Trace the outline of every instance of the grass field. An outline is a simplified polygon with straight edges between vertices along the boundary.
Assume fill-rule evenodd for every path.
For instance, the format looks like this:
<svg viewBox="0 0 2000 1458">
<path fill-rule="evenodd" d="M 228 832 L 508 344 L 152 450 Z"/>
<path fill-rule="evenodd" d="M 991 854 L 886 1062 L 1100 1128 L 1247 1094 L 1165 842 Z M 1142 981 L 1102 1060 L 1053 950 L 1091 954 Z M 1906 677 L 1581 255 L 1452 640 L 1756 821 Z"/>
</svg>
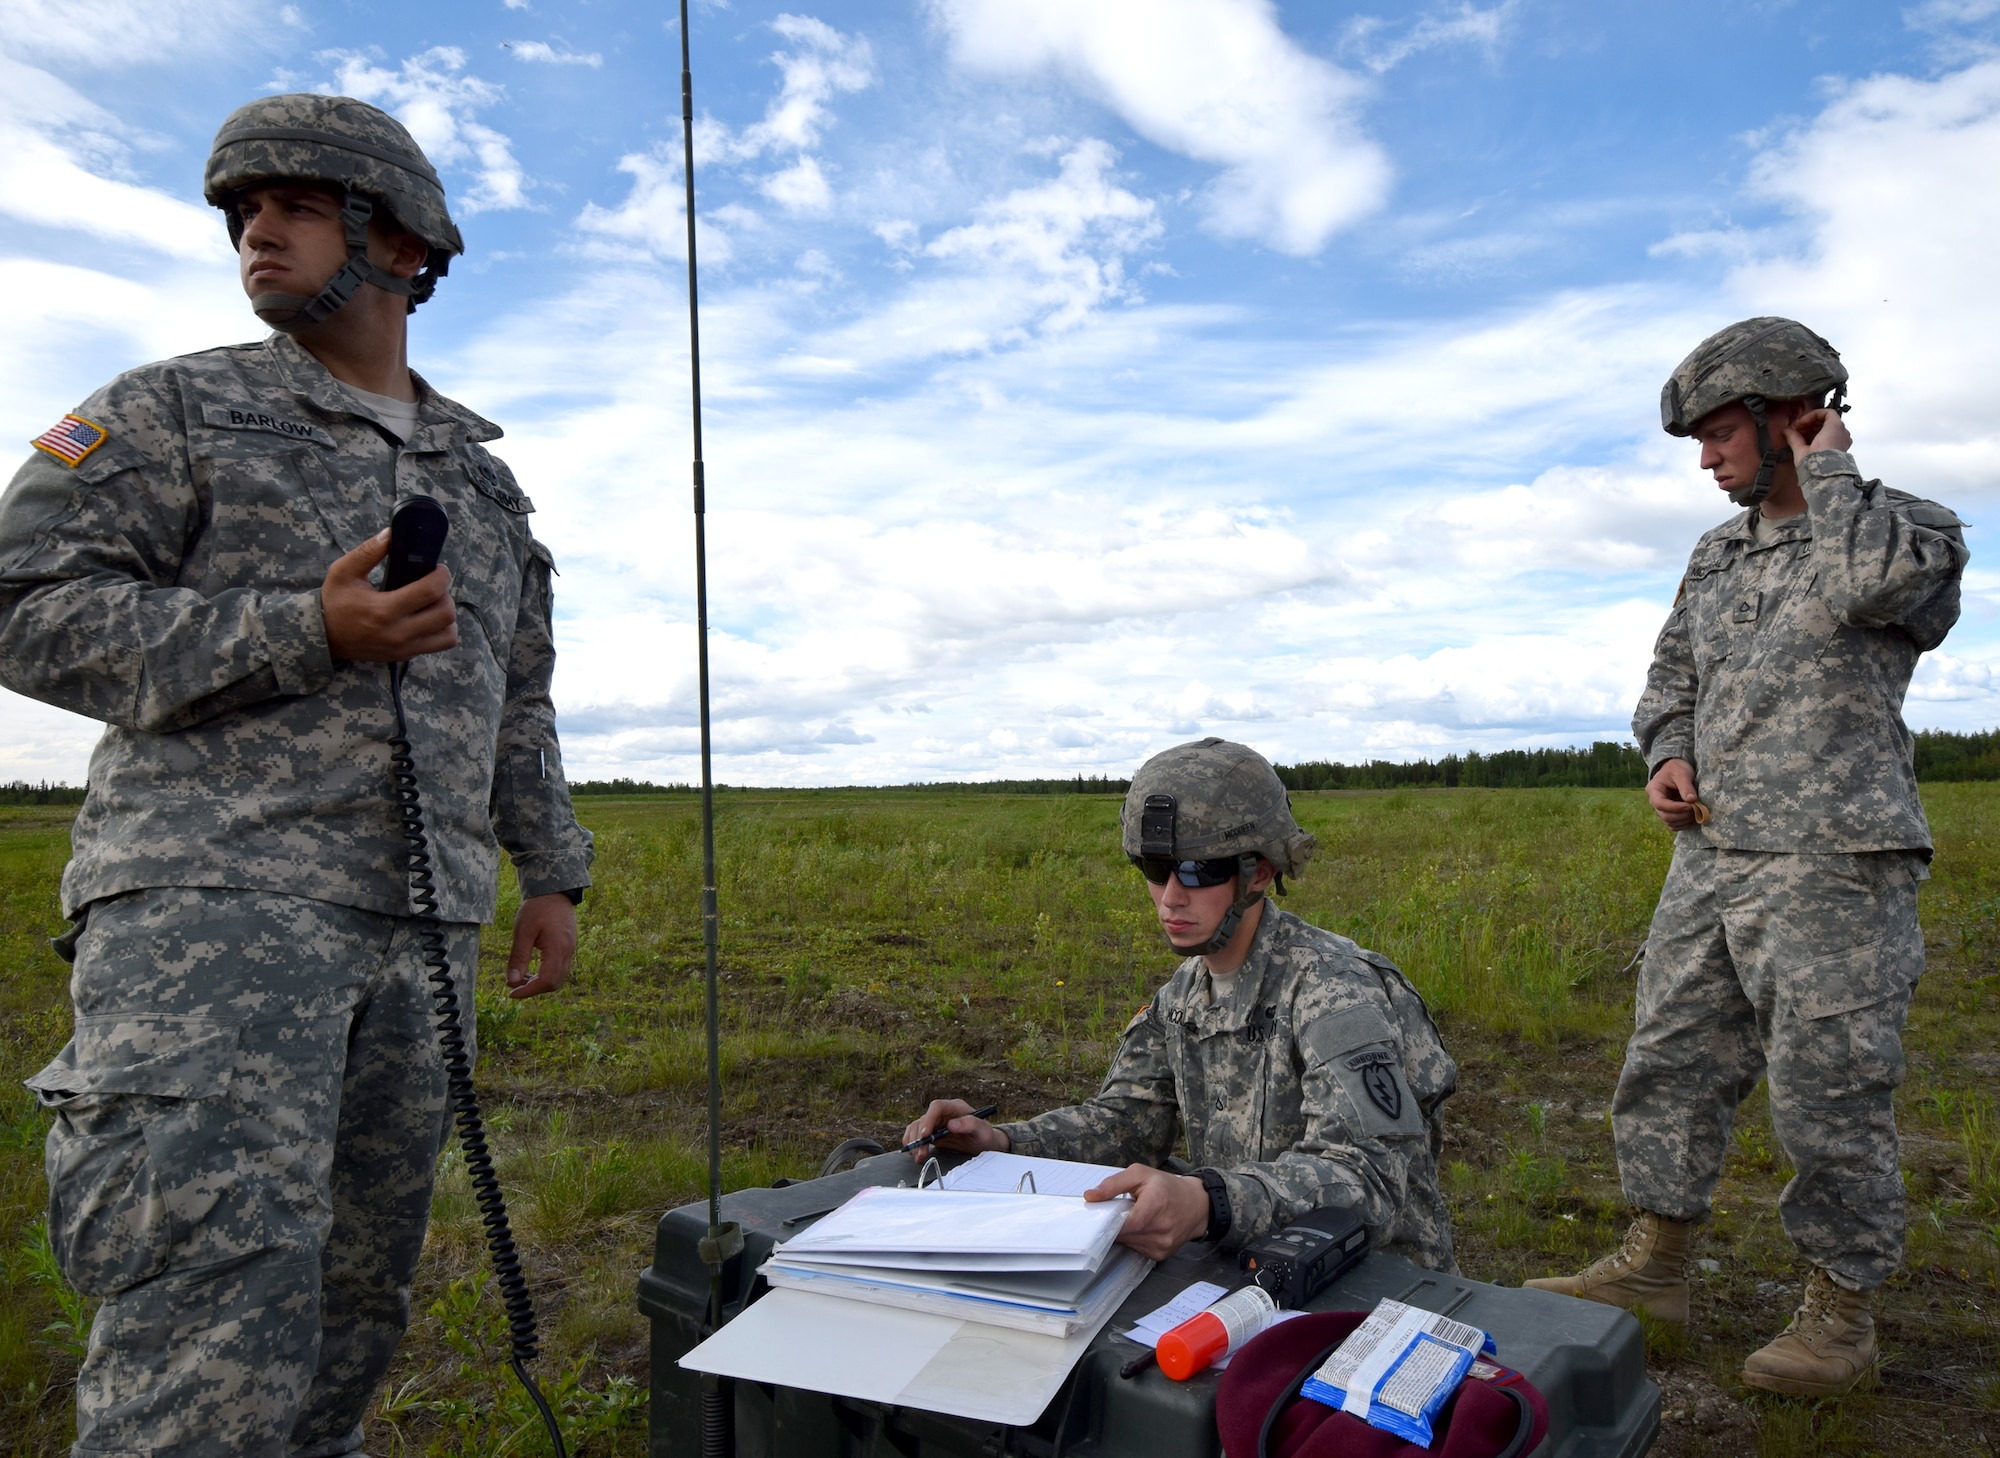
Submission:
<svg viewBox="0 0 2000 1458">
<path fill-rule="evenodd" d="M 731 1188 L 813 1173 L 829 1146 L 853 1134 L 892 1135 L 932 1095 L 959 1094 L 1016 1118 L 1090 1092 L 1126 1019 L 1171 969 L 1140 881 L 1117 854 L 1113 797 L 729 791 L 717 799 L 725 983 L 726 1175 Z M 1323 853 L 1285 904 L 1398 959 L 1429 999 L 1461 1068 L 1461 1093 L 1447 1107 L 1446 1176 L 1466 1272 L 1501 1282 L 1568 1268 L 1615 1243 L 1623 1218 L 1605 1115 L 1630 1017 L 1634 959 L 1670 850 L 1636 791 L 1424 791 L 1294 796 Z M 1802 1276 L 1776 1223 L 1775 1197 L 1789 1174 L 1759 1093 L 1745 1108 L 1702 1258 L 1691 1331 L 1649 1331 L 1652 1364 L 1668 1395 L 1663 1455 L 2000 1453 L 2000 1006 L 2000 783 L 1927 786 L 1939 854 L 1923 903 L 1931 960 L 1909 1027 L 1910 1076 L 1900 1102 L 1912 1226 L 1909 1260 L 1878 1311 L 1888 1367 L 1875 1393 L 1816 1404 L 1753 1397 L 1734 1383 L 1742 1357 L 1783 1326 Z M 488 933 L 479 1014 L 482 1082 L 547 1336 L 543 1365 L 582 1454 L 643 1454 L 645 1340 L 632 1295 L 660 1211 L 700 1196 L 704 1171 L 697 802 L 680 796 L 582 801 L 600 853 L 574 981 L 563 994 L 519 1006 L 494 995 L 505 938 Z M 0 1415 L 0 1454 L 60 1454 L 69 1438 L 69 1384 L 90 1312 L 61 1286 L 39 1241 L 41 1117 L 18 1087 L 68 1036 L 63 966 L 47 948 L 70 811 L 34 807 L 0 812 Z M 371 1453 L 544 1452 L 502 1368 L 498 1301 L 483 1285 L 477 1216 L 455 1153 L 441 1177 L 415 1323 L 379 1409 Z"/>
</svg>

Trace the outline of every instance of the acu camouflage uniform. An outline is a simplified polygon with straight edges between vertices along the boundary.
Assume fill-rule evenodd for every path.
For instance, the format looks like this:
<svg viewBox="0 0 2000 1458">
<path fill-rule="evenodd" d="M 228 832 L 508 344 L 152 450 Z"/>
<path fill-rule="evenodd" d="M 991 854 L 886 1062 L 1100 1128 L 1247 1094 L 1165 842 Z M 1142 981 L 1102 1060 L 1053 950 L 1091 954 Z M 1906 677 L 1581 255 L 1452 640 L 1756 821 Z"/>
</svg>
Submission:
<svg viewBox="0 0 2000 1458">
<path fill-rule="evenodd" d="M 1227 979 L 1212 979 L 1204 957 L 1190 957 L 1126 1029 L 1100 1091 L 1086 1103 L 1002 1126 L 1018 1152 L 1110 1164 L 1167 1165 L 1184 1126 L 1189 1161 L 1223 1174 L 1234 1219 L 1221 1245 L 1229 1250 L 1324 1203 L 1352 1203 L 1362 1212 L 1374 1243 L 1430 1269 L 1454 1271 L 1450 1219 L 1438 1186 L 1439 1106 L 1456 1086 L 1456 1070 L 1418 993 L 1390 961 L 1266 902 L 1246 961 Z"/>
<path fill-rule="evenodd" d="M 511 853 L 524 897 L 588 886 L 591 837 L 574 822 L 553 724 L 550 556 L 528 531 L 529 502 L 485 446 L 499 429 L 419 383 L 421 426 L 402 444 L 289 336 L 153 364 L 120 377 L 77 409 L 104 437 L 77 464 L 37 452 L 0 500 L 0 680 L 20 693 L 105 721 L 63 881 L 63 909 L 74 918 L 76 1036 L 31 1085 L 56 1116 L 48 1147 L 52 1244 L 75 1287 L 103 1300 L 78 1385 L 79 1454 L 358 1454 L 361 1417 L 405 1327 L 446 1101 L 390 790 L 386 666 L 330 658 L 317 593 L 330 562 L 383 527 L 399 497 L 427 493 L 446 507 L 459 645 L 412 662 L 404 693 L 461 1003 L 470 1003 L 479 923 L 494 914 L 498 847 Z"/>
<path fill-rule="evenodd" d="M 1826 449 L 1797 463 L 1808 512 L 1753 532 L 1757 511 L 1745 511 L 1700 539 L 1664 630 L 1632 726 L 1651 771 L 1673 757 L 1692 764 L 1710 822 L 1681 832 L 1647 944 L 1636 1023 L 1611 1113 L 1625 1192 L 1632 1204 L 1678 1221 L 1706 1217 L 1737 1104 L 1768 1074 L 1774 1127 L 1797 1172 L 1780 1199 L 1784 1227 L 1802 1254 L 1855 1290 L 1879 1285 L 1901 1261 L 1905 1215 L 1891 1096 L 1905 1072 L 1899 1036 L 1924 956 L 1916 903 L 1931 847 L 1900 707 L 1919 654 L 1939 645 L 1958 616 L 1965 549 L 1958 519 L 1949 510 L 1861 478 L 1850 455 Z"/>
</svg>

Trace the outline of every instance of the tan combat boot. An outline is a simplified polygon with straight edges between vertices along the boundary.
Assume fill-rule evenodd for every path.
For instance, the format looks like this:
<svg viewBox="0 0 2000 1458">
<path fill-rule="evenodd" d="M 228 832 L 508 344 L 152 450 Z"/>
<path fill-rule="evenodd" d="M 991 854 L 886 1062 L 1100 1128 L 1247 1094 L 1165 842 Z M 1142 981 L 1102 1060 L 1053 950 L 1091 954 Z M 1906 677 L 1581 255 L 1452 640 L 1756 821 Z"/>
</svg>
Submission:
<svg viewBox="0 0 2000 1458">
<path fill-rule="evenodd" d="M 1577 1276 L 1532 1279 L 1523 1283 L 1525 1287 L 1550 1291 L 1632 1310 L 1643 1310 L 1658 1319 L 1685 1324 L 1689 1318 L 1689 1291 L 1684 1271 L 1693 1224 L 1670 1220 L 1648 1211 L 1640 1211 L 1626 1233 L 1619 1252 L 1598 1260 Z"/>
<path fill-rule="evenodd" d="M 1841 1287 L 1826 1271 L 1815 1268 L 1807 1281 L 1802 1301 L 1784 1332 L 1747 1358 L 1741 1378 L 1746 1385 L 1773 1392 L 1804 1397 L 1826 1397 L 1846 1392 L 1876 1376 L 1877 1343 L 1870 1309 L 1872 1292 L 1854 1292 Z"/>
</svg>

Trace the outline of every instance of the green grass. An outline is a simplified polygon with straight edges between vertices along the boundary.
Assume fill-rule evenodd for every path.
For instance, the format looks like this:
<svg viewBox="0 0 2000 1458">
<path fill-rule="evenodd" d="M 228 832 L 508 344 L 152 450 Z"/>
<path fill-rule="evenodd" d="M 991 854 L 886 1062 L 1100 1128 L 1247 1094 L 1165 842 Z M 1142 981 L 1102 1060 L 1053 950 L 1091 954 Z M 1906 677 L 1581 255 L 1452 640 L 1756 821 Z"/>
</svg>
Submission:
<svg viewBox="0 0 2000 1458">
<path fill-rule="evenodd" d="M 1020 1117 L 1091 1091 L 1125 1022 L 1172 968 L 1140 882 L 1118 853 L 1115 797 L 895 791 L 733 792 L 717 797 L 724 986 L 725 1174 L 731 1188 L 813 1174 L 827 1148 L 853 1134 L 891 1137 L 929 1097 L 956 1093 Z M 1461 1094 L 1448 1105 L 1445 1179 L 1468 1272 L 1499 1281 L 1568 1268 L 1615 1245 L 1624 1219 L 1605 1114 L 1630 1020 L 1634 957 L 1671 850 L 1635 791 L 1412 791 L 1294 796 L 1323 853 L 1283 904 L 1398 959 L 1429 999 L 1461 1068 Z M 489 931 L 482 953 L 480 1080 L 546 1334 L 542 1369 L 584 1454 L 642 1454 L 645 1332 L 631 1296 L 661 1210 L 700 1197 L 705 1170 L 698 804 L 692 795 L 582 800 L 601 852 L 572 987 L 522 1006 L 499 993 L 506 936 Z M 1889 1371 L 1877 1393 L 1816 1406 L 1754 1399 L 1734 1385 L 1742 1357 L 1782 1326 L 1802 1275 L 1776 1222 L 1775 1197 L 1789 1175 L 1760 1092 L 1745 1106 L 1710 1229 L 1693 1330 L 1648 1332 L 1656 1372 L 1713 1398 L 1705 1419 L 1670 1419 L 1659 1453 L 1980 1453 L 1999 1443 L 2000 1143 L 1993 1093 L 2000 1068 L 2000 784 L 1926 785 L 1941 852 L 1922 902 L 1932 962 L 1912 1013 L 1901 1115 L 1912 1216 L 1910 1260 L 1882 1303 Z M 450 1153 L 442 1169 L 412 1330 L 379 1408 L 371 1453 L 542 1452 L 496 1356 L 497 1302 L 481 1281 L 480 1231 L 461 1159 Z M 27 806 L 0 817 L 0 1231 L 30 1232 L 41 1211 L 40 1116 L 9 1089 L 68 1036 L 63 967 L 47 949 L 68 810 Z M 0 1267 L 0 1454 L 57 1454 L 66 1441 L 77 1319 L 23 1237 Z"/>
</svg>

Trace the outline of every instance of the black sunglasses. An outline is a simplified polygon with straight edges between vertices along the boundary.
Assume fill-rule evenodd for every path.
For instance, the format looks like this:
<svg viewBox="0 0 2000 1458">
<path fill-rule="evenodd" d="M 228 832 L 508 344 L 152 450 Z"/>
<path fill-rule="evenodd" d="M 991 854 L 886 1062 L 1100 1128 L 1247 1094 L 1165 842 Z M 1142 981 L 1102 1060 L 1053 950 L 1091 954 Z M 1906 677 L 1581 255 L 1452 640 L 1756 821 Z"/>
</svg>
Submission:
<svg viewBox="0 0 2000 1458">
<path fill-rule="evenodd" d="M 1171 857 L 1132 855 L 1128 857 L 1152 885 L 1166 885 L 1171 875 L 1186 887 L 1196 888 L 1217 886 L 1233 881 L 1239 875 L 1240 861 L 1237 857 L 1202 860 L 1177 860 Z"/>
</svg>

